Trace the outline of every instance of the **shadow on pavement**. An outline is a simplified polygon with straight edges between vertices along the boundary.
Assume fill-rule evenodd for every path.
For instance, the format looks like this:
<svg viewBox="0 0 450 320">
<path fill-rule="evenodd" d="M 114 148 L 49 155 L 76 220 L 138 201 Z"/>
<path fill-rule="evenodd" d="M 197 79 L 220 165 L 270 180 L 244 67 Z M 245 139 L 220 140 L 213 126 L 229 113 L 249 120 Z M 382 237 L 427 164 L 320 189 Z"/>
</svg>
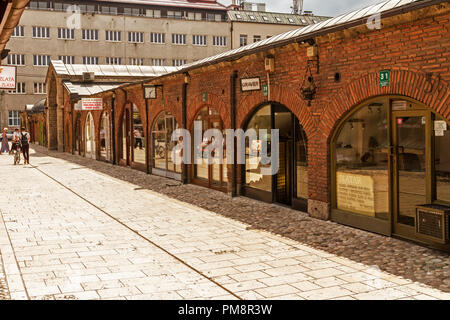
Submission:
<svg viewBox="0 0 450 320">
<path fill-rule="evenodd" d="M 207 189 L 193 185 L 183 185 L 167 178 L 150 175 L 131 169 L 64 153 L 49 151 L 39 146 L 31 146 L 39 153 L 32 155 L 31 162 L 34 157 L 52 157 L 62 159 L 72 163 L 136 185 L 136 190 L 143 190 L 147 189 L 239 221 L 249 225 L 248 229 L 262 230 L 271 232 L 299 242 L 308 246 L 370 266 L 377 266 L 383 271 L 431 286 L 446 292 L 450 292 L 450 255 L 446 253 L 420 246 L 416 244 L 367 232 L 337 224 L 330 221 L 323 221 L 311 218 L 307 214 L 283 207 L 264 203 L 243 197 L 231 198 L 227 194 Z"/>
</svg>

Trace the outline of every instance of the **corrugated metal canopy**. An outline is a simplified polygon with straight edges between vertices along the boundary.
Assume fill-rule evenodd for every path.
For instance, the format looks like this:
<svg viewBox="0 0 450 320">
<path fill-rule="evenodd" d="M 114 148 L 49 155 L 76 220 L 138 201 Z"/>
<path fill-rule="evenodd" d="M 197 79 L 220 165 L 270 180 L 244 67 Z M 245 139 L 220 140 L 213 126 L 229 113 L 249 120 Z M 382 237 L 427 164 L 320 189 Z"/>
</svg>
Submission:
<svg viewBox="0 0 450 320">
<path fill-rule="evenodd" d="M 95 76 L 114 77 L 156 77 L 173 72 L 179 71 L 180 67 L 149 66 L 134 66 L 122 65 L 118 66 L 112 65 L 94 65 L 72 64 L 65 64 L 60 60 L 50 60 L 57 75 L 81 76 L 85 72 L 94 72 Z"/>
<path fill-rule="evenodd" d="M 93 83 L 73 83 L 69 81 L 63 81 L 64 85 L 70 94 L 76 94 L 79 96 L 88 96 L 115 89 L 124 84 L 122 83 L 117 83 L 111 84 L 103 83 L 105 84 Z"/>
<path fill-rule="evenodd" d="M 228 12 L 229 21 L 240 22 L 260 23 L 273 24 L 302 25 L 306 25 L 313 24 L 317 23 L 321 21 L 327 20 L 331 17 L 316 16 L 310 15 L 300 15 L 283 13 L 265 12 L 242 10 L 236 11 L 232 10 Z"/>
<path fill-rule="evenodd" d="M 355 22 L 361 19 L 367 19 L 373 15 L 378 14 L 382 14 L 390 10 L 414 3 L 446 2 L 447 0 L 436 1 L 430 0 L 388 0 L 383 2 L 337 16 L 337 17 L 291 31 L 254 43 L 217 55 L 210 57 L 182 66 L 181 71 L 192 69 L 203 65 L 212 64 L 218 62 L 219 60 L 234 59 L 244 55 L 248 52 L 259 49 L 264 51 L 265 47 L 280 45 L 295 39 L 299 37 L 306 38 L 314 33 L 321 31 L 325 34 L 328 29 L 335 28 L 348 23 Z"/>
</svg>

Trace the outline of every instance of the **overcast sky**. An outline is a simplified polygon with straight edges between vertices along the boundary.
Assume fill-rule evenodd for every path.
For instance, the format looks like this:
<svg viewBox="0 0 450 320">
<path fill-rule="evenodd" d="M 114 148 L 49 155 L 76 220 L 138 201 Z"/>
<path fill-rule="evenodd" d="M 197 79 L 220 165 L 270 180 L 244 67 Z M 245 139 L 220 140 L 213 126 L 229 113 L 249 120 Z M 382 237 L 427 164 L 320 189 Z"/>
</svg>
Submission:
<svg viewBox="0 0 450 320">
<path fill-rule="evenodd" d="M 382 2 L 384 0 L 304 0 L 304 10 L 311 10 L 315 15 L 334 16 L 344 13 L 370 5 Z M 263 2 L 267 4 L 267 10 L 277 12 L 285 12 L 290 13 L 291 11 L 290 7 L 292 6 L 293 0 L 250 0 L 250 2 Z M 218 2 L 226 5 L 231 4 L 231 0 L 218 0 Z"/>
</svg>

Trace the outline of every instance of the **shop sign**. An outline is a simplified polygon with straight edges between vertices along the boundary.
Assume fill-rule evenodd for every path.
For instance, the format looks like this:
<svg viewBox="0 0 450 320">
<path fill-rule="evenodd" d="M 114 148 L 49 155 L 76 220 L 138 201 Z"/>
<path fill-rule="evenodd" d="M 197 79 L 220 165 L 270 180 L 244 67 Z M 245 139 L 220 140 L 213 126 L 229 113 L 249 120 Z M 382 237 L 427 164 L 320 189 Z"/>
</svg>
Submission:
<svg viewBox="0 0 450 320">
<path fill-rule="evenodd" d="M 81 100 L 77 102 L 74 106 L 74 110 L 77 111 L 81 111 L 82 109 L 82 105 Z"/>
<path fill-rule="evenodd" d="M 264 96 L 268 96 L 268 85 L 266 84 L 264 85 L 263 86 L 263 94 Z"/>
<path fill-rule="evenodd" d="M 16 89 L 16 67 L 12 66 L 0 66 L 0 89 L 8 89 L 12 90 Z"/>
<path fill-rule="evenodd" d="M 445 131 L 447 131 L 447 125 L 446 121 L 435 121 L 434 126 L 435 132 L 435 136 L 440 137 L 441 137 L 445 135 Z"/>
<path fill-rule="evenodd" d="M 103 110 L 103 99 L 101 98 L 84 98 L 81 100 L 82 106 L 82 110 L 86 111 Z"/>
<path fill-rule="evenodd" d="M 243 92 L 252 91 L 256 91 L 261 90 L 260 79 L 258 78 L 247 78 L 245 79 L 241 79 L 241 89 Z"/>
<path fill-rule="evenodd" d="M 339 209 L 358 213 L 369 216 L 375 216 L 376 209 L 375 200 L 374 181 L 372 177 L 363 175 L 355 174 L 348 172 L 337 172 L 337 182 L 336 186 L 337 190 L 337 201 Z"/>
<path fill-rule="evenodd" d="M 389 86 L 390 80 L 390 71 L 388 70 L 383 70 L 385 71 L 380 71 L 379 79 L 380 83 L 380 87 L 385 87 Z"/>
</svg>

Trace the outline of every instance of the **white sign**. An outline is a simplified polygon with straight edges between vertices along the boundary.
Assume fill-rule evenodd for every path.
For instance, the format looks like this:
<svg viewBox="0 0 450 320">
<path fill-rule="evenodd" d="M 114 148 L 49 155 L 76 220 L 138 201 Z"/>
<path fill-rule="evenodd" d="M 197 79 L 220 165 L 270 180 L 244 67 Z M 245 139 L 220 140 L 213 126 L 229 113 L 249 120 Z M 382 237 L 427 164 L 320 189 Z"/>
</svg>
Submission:
<svg viewBox="0 0 450 320">
<path fill-rule="evenodd" d="M 0 66 L 0 89 L 8 89 L 12 90 L 16 89 L 16 67 L 12 66 Z"/>
<path fill-rule="evenodd" d="M 241 79 L 241 89 L 243 92 L 248 91 L 253 91 L 260 90 L 261 88 L 260 83 L 260 79 L 258 78 L 249 78 L 247 79 Z"/>
<path fill-rule="evenodd" d="M 88 111 L 99 110 L 103 110 L 103 99 L 101 98 L 84 98 L 80 101 L 82 101 L 82 110 Z"/>
<path fill-rule="evenodd" d="M 439 130 L 446 131 L 447 131 L 447 125 L 446 121 L 435 121 L 434 125 L 435 127 L 435 131 L 441 131 Z"/>
</svg>

